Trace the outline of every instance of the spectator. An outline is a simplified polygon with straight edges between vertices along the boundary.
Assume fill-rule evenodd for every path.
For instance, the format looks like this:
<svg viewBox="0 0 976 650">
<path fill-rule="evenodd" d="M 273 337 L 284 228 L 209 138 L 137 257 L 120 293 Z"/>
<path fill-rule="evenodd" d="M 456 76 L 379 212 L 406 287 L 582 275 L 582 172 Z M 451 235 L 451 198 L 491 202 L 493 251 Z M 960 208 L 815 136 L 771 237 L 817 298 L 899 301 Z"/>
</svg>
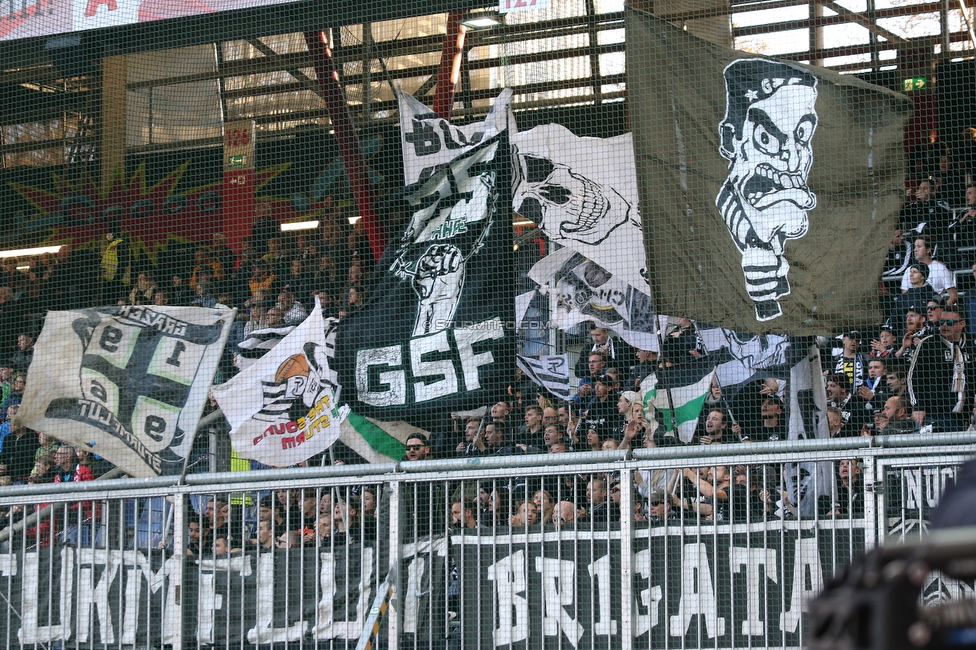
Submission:
<svg viewBox="0 0 976 650">
<path fill-rule="evenodd" d="M 129 246 L 122 235 L 117 224 L 111 224 L 105 237 L 106 243 L 101 259 L 102 297 L 103 304 L 114 304 L 127 295 L 127 288 L 131 280 L 131 255 Z"/>
<path fill-rule="evenodd" d="M 647 350 L 637 349 L 636 354 L 637 364 L 632 368 L 628 379 L 627 386 L 628 390 L 639 391 L 642 383 L 645 378 L 656 371 L 657 367 L 657 353 Z"/>
<path fill-rule="evenodd" d="M 594 395 L 594 387 L 598 378 L 604 375 L 606 364 L 606 359 L 605 355 L 599 352 L 592 352 L 588 354 L 588 359 L 586 368 L 588 372 L 582 375 L 577 388 L 577 394 L 574 398 L 574 402 L 582 404 L 586 403 Z"/>
<path fill-rule="evenodd" d="M 271 551 L 275 547 L 272 529 L 272 522 L 265 520 L 259 520 L 258 522 L 256 539 L 254 541 L 259 551 Z"/>
<path fill-rule="evenodd" d="M 704 445 L 719 444 L 732 441 L 726 439 L 727 430 L 726 417 L 724 411 L 717 409 L 711 409 L 708 413 L 704 423 L 704 429 L 700 434 L 698 438 L 698 444 Z"/>
<path fill-rule="evenodd" d="M 559 428 L 557 424 L 552 424 L 545 427 L 543 433 L 543 443 L 548 453 L 553 453 L 552 450 L 553 445 L 562 444 L 563 436 L 559 433 Z"/>
<path fill-rule="evenodd" d="M 11 358 L 10 365 L 18 372 L 26 374 L 32 361 L 34 352 L 34 339 L 32 335 L 26 332 L 21 332 L 17 338 L 17 349 Z"/>
<path fill-rule="evenodd" d="M 524 420 L 524 425 L 519 428 L 515 438 L 516 442 L 536 446 L 541 446 L 542 442 L 543 426 L 542 421 L 543 415 L 543 411 L 539 406 L 531 405 L 525 409 Z"/>
<path fill-rule="evenodd" d="M 681 365 L 703 357 L 707 354 L 703 343 L 696 327 L 690 318 L 680 317 L 676 328 L 667 334 L 664 340 L 661 352 L 662 362 L 664 366 Z"/>
<path fill-rule="evenodd" d="M 458 529 L 472 529 L 477 528 L 478 524 L 474 514 L 474 506 L 467 500 L 459 500 L 453 502 L 451 507 L 452 527 Z"/>
<path fill-rule="evenodd" d="M 10 422 L 10 434 L 5 437 L 0 455 L 0 463 L 6 465 L 8 474 L 17 482 L 26 481 L 34 465 L 35 454 L 39 445 L 38 438 L 35 432 L 23 426 Z"/>
<path fill-rule="evenodd" d="M 26 387 L 26 374 L 19 373 L 15 375 L 10 392 L 0 406 L 0 417 L 4 420 L 9 419 L 7 412 L 9 407 L 13 405 L 17 405 L 21 404 L 23 397 L 23 393 Z"/>
<path fill-rule="evenodd" d="M 193 306 L 202 307 L 210 309 L 214 308 L 217 304 L 217 300 L 214 294 L 214 285 L 212 281 L 208 280 L 202 280 L 196 284 L 195 294 L 197 294 L 190 304 Z"/>
<path fill-rule="evenodd" d="M 512 517 L 510 522 L 512 527 L 521 527 L 538 524 L 538 509 L 535 503 L 529 500 L 518 501 L 516 512 Z"/>
<path fill-rule="evenodd" d="M 889 394 L 897 396 L 905 394 L 905 386 L 904 381 L 905 373 L 901 370 L 892 368 L 892 364 L 887 364 L 889 365 L 886 376 L 886 384 Z"/>
<path fill-rule="evenodd" d="M 511 495 L 507 487 L 497 486 L 491 492 L 488 504 L 488 518 L 492 523 L 494 528 L 510 525 L 510 519 L 509 515 Z"/>
<path fill-rule="evenodd" d="M 8 360 L 0 361 L 0 405 L 4 402 L 9 395 L 13 388 L 14 370 L 12 365 Z"/>
<path fill-rule="evenodd" d="M 743 437 L 753 441 L 777 441 L 787 439 L 788 435 L 787 423 L 783 416 L 783 408 L 778 398 L 766 398 L 760 405 L 762 423 L 760 427 Z"/>
<path fill-rule="evenodd" d="M 603 476 L 597 475 L 592 475 L 587 485 L 586 493 L 588 506 L 582 516 L 577 518 L 578 521 L 585 522 L 592 524 L 607 523 L 610 519 L 611 514 L 607 504 L 608 491 L 607 488 L 607 481 Z"/>
<path fill-rule="evenodd" d="M 11 406 L 8 412 L 9 418 L 0 425 L 0 455 L 2 455 L 3 443 L 4 439 L 10 434 L 12 421 L 21 406 L 17 404 Z"/>
<path fill-rule="evenodd" d="M 532 501 L 536 507 L 539 520 L 543 522 L 547 522 L 551 520 L 555 505 L 552 497 L 549 492 L 542 490 L 538 490 L 533 495 Z"/>
<path fill-rule="evenodd" d="M 257 299 L 258 291 L 263 292 L 265 296 L 270 293 L 275 277 L 270 271 L 268 263 L 263 260 L 256 260 L 253 264 L 252 278 L 248 283 L 252 299 Z"/>
<path fill-rule="evenodd" d="M 572 524 L 585 514 L 585 510 L 576 506 L 572 501 L 564 500 L 559 502 L 557 506 L 553 508 L 552 518 L 552 522 L 558 526 L 562 524 Z"/>
<path fill-rule="evenodd" d="M 937 431 L 964 431 L 968 427 L 973 406 L 971 395 L 976 384 L 976 368 L 969 358 L 968 341 L 965 332 L 966 323 L 962 312 L 951 305 L 944 309 L 940 323 L 940 335 L 926 337 L 921 342 L 909 369 L 906 383 L 913 410 L 912 417 L 921 426 L 932 423 Z"/>
<path fill-rule="evenodd" d="M 923 304 L 937 296 L 937 295 L 928 281 L 929 272 L 929 268 L 925 263 L 917 262 L 911 265 L 907 271 L 909 279 L 909 286 L 903 293 L 900 300 L 900 304 L 906 306 Z"/>
<path fill-rule="evenodd" d="M 622 418 L 619 413 L 617 400 L 611 397 L 611 383 L 607 376 L 596 377 L 594 394 L 583 408 L 581 415 L 585 420 L 588 427 L 595 427 L 601 430 L 601 435 L 605 436 L 622 431 Z"/>
<path fill-rule="evenodd" d="M 173 274 L 171 283 L 166 293 L 170 304 L 180 306 L 188 305 L 191 299 L 189 291 L 187 289 L 185 280 L 181 274 Z"/>
<path fill-rule="evenodd" d="M 224 281 L 224 269 L 218 260 L 214 259 L 206 248 L 200 246 L 195 253 L 195 265 L 192 271 L 189 283 L 189 288 L 191 292 L 195 292 L 199 283 L 205 280 L 219 283 Z"/>
<path fill-rule="evenodd" d="M 841 410 L 835 406 L 828 406 L 827 410 L 828 430 L 828 435 L 830 438 L 853 437 L 853 434 L 841 433 L 844 429 L 846 424 Z"/>
<path fill-rule="evenodd" d="M 940 330 L 939 322 L 942 317 L 944 306 L 941 300 L 937 296 L 926 302 L 926 318 L 925 325 L 922 330 L 918 333 L 917 338 L 923 339 L 928 336 L 939 334 Z"/>
<path fill-rule="evenodd" d="M 837 472 L 836 481 L 836 499 L 833 509 L 833 515 L 849 517 L 851 519 L 860 519 L 864 517 L 864 484 L 860 477 L 861 471 L 857 459 L 845 459 L 840 461 Z"/>
<path fill-rule="evenodd" d="M 37 432 L 39 446 L 35 454 L 35 460 L 43 455 L 47 455 L 53 458 L 62 444 L 52 436 L 41 432 Z M 16 411 L 20 406 L 11 406 L 11 412 L 13 413 L 12 417 L 16 415 Z"/>
<path fill-rule="evenodd" d="M 609 330 L 605 328 L 593 326 L 590 331 L 590 336 L 592 344 L 585 357 L 581 354 L 576 364 L 575 373 L 578 378 L 587 374 L 592 375 L 596 374 L 591 367 L 587 367 L 591 353 L 598 353 L 602 356 L 605 368 L 608 364 L 629 371 L 636 361 L 636 356 L 633 348 L 621 340 L 611 336 Z"/>
<path fill-rule="evenodd" d="M 676 521 L 676 517 L 671 507 L 671 500 L 666 492 L 658 490 L 651 493 L 648 498 L 648 508 L 649 508 L 647 520 L 651 526 L 658 526 L 667 524 Z"/>
<path fill-rule="evenodd" d="M 911 359 L 917 347 L 921 340 L 920 334 L 925 327 L 926 323 L 926 318 L 923 312 L 923 307 L 913 305 L 908 308 L 905 317 L 905 331 L 900 348 L 896 352 L 894 357 L 898 358 Z"/>
<path fill-rule="evenodd" d="M 624 433 L 621 447 L 633 448 L 635 439 L 640 444 L 649 439 L 653 445 L 653 437 L 659 426 L 656 420 L 652 419 L 648 420 L 645 416 L 643 405 L 638 400 L 631 408 L 630 418 L 624 428 Z"/>
<path fill-rule="evenodd" d="M 285 325 L 292 326 L 300 324 L 308 316 L 308 312 L 301 303 L 295 299 L 295 295 L 287 289 L 283 289 L 278 295 L 276 307 L 284 315 L 283 320 Z"/>
<path fill-rule="evenodd" d="M 865 359 L 859 351 L 859 332 L 845 332 L 843 336 L 843 347 L 834 364 L 834 374 L 845 374 L 849 384 L 855 391 L 863 384 L 866 372 Z"/>
<path fill-rule="evenodd" d="M 879 332 L 878 338 L 871 341 L 871 349 L 870 356 L 874 358 L 883 358 L 893 357 L 897 348 L 897 340 L 891 327 L 882 327 Z"/>
<path fill-rule="evenodd" d="M 886 379 L 887 373 L 886 364 L 884 360 L 879 358 L 873 358 L 868 361 L 868 376 L 864 384 L 858 390 L 858 395 L 866 401 L 865 407 L 869 410 L 874 411 L 880 411 L 884 402 L 888 396 L 887 383 Z"/>
<path fill-rule="evenodd" d="M 849 436 L 858 436 L 863 425 L 867 423 L 872 415 L 866 408 L 866 402 L 858 395 L 851 392 L 847 374 L 835 374 L 828 377 L 827 382 L 827 390 L 828 404 L 839 409 L 845 425 L 845 430 Z"/>
<path fill-rule="evenodd" d="M 959 298 L 954 277 L 947 267 L 942 263 L 933 259 L 933 247 L 932 238 L 927 235 L 920 235 L 915 238 L 913 251 L 916 262 L 924 264 L 928 267 L 928 283 L 937 295 L 945 297 L 947 305 L 955 304 Z M 911 286 L 910 274 L 912 268 L 908 268 L 903 276 L 901 286 L 902 293 L 906 294 Z"/>
<path fill-rule="evenodd" d="M 128 299 L 128 304 L 133 305 L 150 305 L 155 303 L 155 295 L 158 289 L 151 273 L 145 272 L 138 273 L 136 285 L 129 294 Z"/>
<path fill-rule="evenodd" d="M 909 416 L 909 406 L 908 399 L 903 395 L 895 395 L 888 398 L 885 403 L 883 412 L 886 418 L 886 424 L 884 428 L 878 432 L 881 435 L 889 435 L 913 433 L 917 432 L 919 427 L 915 420 Z"/>
<path fill-rule="evenodd" d="M 690 489 L 686 489 L 683 493 L 693 495 L 683 499 L 683 508 L 689 510 L 710 521 L 720 522 L 726 519 L 727 507 L 729 499 L 730 481 L 728 467 L 724 466 L 688 468 L 682 470 L 686 485 L 690 485 Z"/>
<path fill-rule="evenodd" d="M 458 445 L 455 450 L 457 454 L 462 456 L 473 455 L 477 455 L 478 451 L 477 440 L 479 437 L 481 426 L 481 420 L 478 418 L 469 418 L 466 422 L 464 432 L 464 438 Z"/>
<path fill-rule="evenodd" d="M 931 180 L 924 176 L 918 181 L 915 191 L 915 202 L 906 204 L 899 219 L 900 224 L 904 230 L 909 231 L 923 232 L 930 237 L 934 236 L 941 238 L 947 234 L 952 218 L 951 213 L 934 199 L 935 189 Z"/>
<path fill-rule="evenodd" d="M 69 445 L 61 445 L 58 449 L 55 456 L 55 460 L 57 464 L 57 471 L 54 481 L 55 483 L 70 482 L 81 482 L 94 480 L 95 477 L 90 467 L 77 463 L 76 448 Z"/>
</svg>

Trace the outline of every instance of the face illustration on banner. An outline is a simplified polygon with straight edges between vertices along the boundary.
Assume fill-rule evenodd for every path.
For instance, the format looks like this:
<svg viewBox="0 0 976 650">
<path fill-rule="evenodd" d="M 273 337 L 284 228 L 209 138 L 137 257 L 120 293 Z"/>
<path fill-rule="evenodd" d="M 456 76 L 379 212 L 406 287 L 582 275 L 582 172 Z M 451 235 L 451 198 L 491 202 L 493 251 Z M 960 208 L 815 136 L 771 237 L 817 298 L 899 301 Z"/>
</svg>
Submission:
<svg viewBox="0 0 976 650">
<path fill-rule="evenodd" d="M 465 262 L 478 250 L 492 223 L 491 216 L 496 198 L 494 171 L 468 176 L 463 169 L 457 172 L 446 170 L 448 183 L 443 185 L 434 193 L 418 200 L 419 209 L 414 213 L 402 239 L 400 253 L 393 265 L 401 279 L 411 281 L 419 300 L 412 336 L 424 336 L 447 329 L 452 324 L 464 285 Z M 463 236 L 474 228 L 482 229 L 471 245 L 458 245 L 458 239 L 470 240 Z M 415 253 L 415 244 L 430 242 L 417 259 L 410 259 Z M 487 152 L 489 159 L 496 147 L 491 147 Z"/>
<path fill-rule="evenodd" d="M 569 240 L 592 246 L 598 246 L 617 228 L 629 221 L 632 206 L 615 188 L 603 185 L 575 172 L 568 165 L 554 162 L 544 157 L 519 154 L 515 168 L 516 179 L 513 204 L 520 215 L 534 222 L 554 241 Z"/>
<path fill-rule="evenodd" d="M 812 140 L 818 121 L 815 105 L 818 97 L 817 78 L 800 68 L 764 59 L 740 59 L 725 67 L 727 109 L 720 126 L 720 154 L 730 162 L 727 178 L 716 198 L 716 203 L 742 256 L 741 262 L 748 292 L 755 305 L 757 321 L 769 321 L 783 314 L 778 299 L 790 293 L 788 274 L 790 267 L 785 255 L 785 241 L 803 237 L 809 229 L 808 211 L 816 207 L 816 197 L 808 188 L 808 177 L 813 164 Z"/>
</svg>

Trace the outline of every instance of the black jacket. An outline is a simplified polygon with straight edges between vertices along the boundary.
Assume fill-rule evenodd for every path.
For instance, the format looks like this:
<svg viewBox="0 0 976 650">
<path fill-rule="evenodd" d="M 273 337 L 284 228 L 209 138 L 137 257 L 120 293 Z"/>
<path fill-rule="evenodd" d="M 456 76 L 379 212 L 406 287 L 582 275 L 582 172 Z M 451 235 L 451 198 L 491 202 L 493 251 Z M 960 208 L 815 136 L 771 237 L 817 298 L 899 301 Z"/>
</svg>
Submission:
<svg viewBox="0 0 976 650">
<path fill-rule="evenodd" d="M 908 372 L 906 384 L 909 399 L 913 408 L 924 410 L 928 417 L 937 417 L 949 415 L 957 404 L 958 396 L 952 389 L 956 346 L 939 335 L 932 335 L 922 340 L 914 356 Z M 968 340 L 964 335 L 958 345 L 965 363 L 966 401 L 963 406 L 962 413 L 968 416 L 972 408 L 972 397 L 976 392 L 976 366 Z"/>
</svg>

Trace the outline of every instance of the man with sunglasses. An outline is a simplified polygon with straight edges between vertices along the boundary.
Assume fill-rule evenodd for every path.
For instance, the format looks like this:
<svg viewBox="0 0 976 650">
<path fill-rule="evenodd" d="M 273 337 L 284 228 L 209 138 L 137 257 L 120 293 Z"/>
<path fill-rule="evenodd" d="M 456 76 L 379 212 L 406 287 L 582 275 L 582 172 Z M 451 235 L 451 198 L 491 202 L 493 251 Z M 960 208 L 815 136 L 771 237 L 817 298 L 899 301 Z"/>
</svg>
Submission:
<svg viewBox="0 0 976 650">
<path fill-rule="evenodd" d="M 907 375 L 907 393 L 913 409 L 912 418 L 921 426 L 932 424 L 935 431 L 964 431 L 968 426 L 972 410 L 972 396 L 976 394 L 976 375 L 967 336 L 964 314 L 953 305 L 944 307 L 939 324 L 939 334 L 925 337 L 918 346 Z"/>
</svg>

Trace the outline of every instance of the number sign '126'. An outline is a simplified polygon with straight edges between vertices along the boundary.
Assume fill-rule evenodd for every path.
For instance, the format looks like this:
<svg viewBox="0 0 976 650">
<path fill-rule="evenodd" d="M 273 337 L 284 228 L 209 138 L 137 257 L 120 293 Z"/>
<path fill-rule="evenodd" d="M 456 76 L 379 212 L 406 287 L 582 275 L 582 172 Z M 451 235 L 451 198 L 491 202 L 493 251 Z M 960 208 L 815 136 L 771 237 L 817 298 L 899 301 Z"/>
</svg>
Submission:
<svg viewBox="0 0 976 650">
<path fill-rule="evenodd" d="M 536 9 L 547 9 L 550 4 L 549 0 L 500 0 L 499 5 L 499 12 L 503 14 L 512 12 Z"/>
</svg>

